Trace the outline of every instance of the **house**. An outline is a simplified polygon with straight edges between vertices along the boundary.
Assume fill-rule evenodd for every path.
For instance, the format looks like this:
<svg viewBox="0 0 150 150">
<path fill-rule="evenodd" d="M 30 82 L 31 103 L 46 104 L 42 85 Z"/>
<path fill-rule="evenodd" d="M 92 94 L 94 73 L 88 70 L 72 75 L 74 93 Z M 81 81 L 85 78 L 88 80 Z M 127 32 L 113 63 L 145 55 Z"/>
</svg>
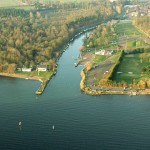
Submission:
<svg viewBox="0 0 150 150">
<path fill-rule="evenodd" d="M 145 16 L 149 15 L 149 10 L 150 8 L 149 3 L 144 3 L 141 5 L 125 5 L 124 7 L 126 11 L 126 15 L 130 17 L 137 16 Z"/>
<path fill-rule="evenodd" d="M 32 70 L 32 68 L 22 68 L 22 72 L 31 72 Z"/>
<path fill-rule="evenodd" d="M 134 17 L 138 16 L 139 13 L 137 12 L 133 12 L 132 11 L 131 16 L 136 16 Z"/>
<path fill-rule="evenodd" d="M 37 66 L 37 71 L 39 71 L 46 72 L 47 70 L 47 65 L 43 64 Z"/>
<path fill-rule="evenodd" d="M 105 50 L 101 50 L 96 52 L 95 51 L 95 55 L 111 55 L 112 53 L 112 51 Z"/>
</svg>

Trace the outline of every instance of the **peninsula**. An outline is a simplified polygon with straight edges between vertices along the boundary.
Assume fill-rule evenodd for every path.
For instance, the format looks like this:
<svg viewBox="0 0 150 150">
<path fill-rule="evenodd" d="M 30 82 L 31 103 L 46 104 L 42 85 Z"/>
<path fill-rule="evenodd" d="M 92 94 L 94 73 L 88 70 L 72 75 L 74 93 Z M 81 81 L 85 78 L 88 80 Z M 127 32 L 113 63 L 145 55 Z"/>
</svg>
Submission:
<svg viewBox="0 0 150 150">
<path fill-rule="evenodd" d="M 110 94 L 122 94 L 135 95 L 150 94 L 150 38 L 147 36 L 150 35 L 149 29 L 150 29 L 150 16 L 143 16 L 138 18 L 136 17 L 129 20 L 113 20 L 104 24 L 99 25 L 91 34 L 86 36 L 84 40 L 84 45 L 80 49 L 80 54 L 79 63 L 85 65 L 85 68 L 81 71 L 81 75 L 82 79 L 80 85 L 80 89 L 87 94 L 95 95 Z M 148 35 L 144 32 L 140 23 L 145 20 L 146 17 L 149 18 L 145 23 L 147 26 L 147 31 Z"/>
</svg>

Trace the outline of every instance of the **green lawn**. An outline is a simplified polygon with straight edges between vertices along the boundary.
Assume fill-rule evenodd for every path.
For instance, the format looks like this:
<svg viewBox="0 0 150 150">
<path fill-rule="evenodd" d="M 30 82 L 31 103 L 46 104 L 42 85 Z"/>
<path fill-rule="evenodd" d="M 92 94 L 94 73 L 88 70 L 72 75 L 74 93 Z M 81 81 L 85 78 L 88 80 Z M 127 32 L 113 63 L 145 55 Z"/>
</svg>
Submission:
<svg viewBox="0 0 150 150">
<path fill-rule="evenodd" d="M 137 29 L 137 28 L 133 26 L 131 21 L 119 21 L 121 22 L 117 24 L 115 28 L 116 33 L 120 36 L 124 36 L 125 35 L 130 36 L 134 36 L 141 35 L 141 34 Z"/>
<path fill-rule="evenodd" d="M 0 0 L 0 7 L 5 7 L 18 6 L 18 4 L 17 0 Z"/>
<path fill-rule="evenodd" d="M 99 63 L 107 59 L 109 56 L 103 55 L 95 55 L 94 63 Z"/>
<path fill-rule="evenodd" d="M 17 6 L 11 7 L 17 9 L 32 10 L 35 9 L 35 8 L 36 7 L 32 6 L 26 5 L 28 6 Z"/>
<path fill-rule="evenodd" d="M 130 49 L 135 48 L 141 46 L 147 46 L 149 45 L 143 42 L 145 41 L 141 41 L 137 40 L 139 41 L 135 40 L 131 40 L 127 41 L 127 44 L 128 48 L 132 48 Z"/>
<path fill-rule="evenodd" d="M 54 73 L 51 71 L 49 72 L 39 72 L 39 76 L 44 78 L 48 80 L 52 75 Z"/>
<path fill-rule="evenodd" d="M 142 78 L 141 74 L 142 72 L 142 68 L 146 66 L 150 65 L 150 62 L 148 61 L 148 57 L 144 59 L 143 60 L 141 64 L 140 54 L 127 54 L 129 55 L 125 55 L 115 74 L 114 75 L 113 80 L 117 82 L 124 81 L 129 82 L 127 83 L 132 83 L 132 82 L 134 79 L 138 81 L 138 79 L 139 81 L 141 77 Z"/>
<path fill-rule="evenodd" d="M 18 72 L 20 71 L 16 72 L 17 74 L 26 75 L 30 77 L 30 76 L 34 77 L 35 76 L 39 76 L 39 78 L 42 78 L 47 80 L 52 76 L 53 72 L 52 71 L 48 72 L 49 71 L 45 72 L 40 72 L 38 73 L 37 71 L 27 72 Z"/>
</svg>

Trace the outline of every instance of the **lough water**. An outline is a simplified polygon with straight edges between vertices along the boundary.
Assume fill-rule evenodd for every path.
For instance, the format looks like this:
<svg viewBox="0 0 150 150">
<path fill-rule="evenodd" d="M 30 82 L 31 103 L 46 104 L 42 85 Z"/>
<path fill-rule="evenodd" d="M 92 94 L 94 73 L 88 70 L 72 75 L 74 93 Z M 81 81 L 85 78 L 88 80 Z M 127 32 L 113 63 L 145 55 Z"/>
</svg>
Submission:
<svg viewBox="0 0 150 150">
<path fill-rule="evenodd" d="M 40 84 L 39 82 L 20 79 L 4 78 L 0 77 L 0 150 L 150 150 L 150 96 L 137 96 L 133 97 L 125 96 L 91 96 L 83 94 L 79 89 L 80 76 L 79 74 L 83 66 L 74 67 L 75 58 L 78 56 L 78 49 L 82 43 L 83 35 L 71 43 L 67 51 L 62 56 L 59 61 L 59 65 L 57 75 L 51 80 L 42 96 L 37 96 L 34 94 Z M 21 126 L 18 125 L 19 121 L 23 122 Z M 54 124 L 54 130 L 52 128 Z"/>
</svg>

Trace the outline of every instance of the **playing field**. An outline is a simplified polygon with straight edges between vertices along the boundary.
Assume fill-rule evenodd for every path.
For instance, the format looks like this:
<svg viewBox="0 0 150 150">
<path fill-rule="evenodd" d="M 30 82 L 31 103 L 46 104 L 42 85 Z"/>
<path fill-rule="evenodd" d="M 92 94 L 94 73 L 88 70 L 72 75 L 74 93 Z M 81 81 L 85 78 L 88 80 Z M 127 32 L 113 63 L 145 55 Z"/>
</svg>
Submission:
<svg viewBox="0 0 150 150">
<path fill-rule="evenodd" d="M 117 24 L 115 28 L 116 33 L 120 36 L 126 36 L 124 35 L 129 36 L 134 36 L 141 35 L 141 33 L 133 26 L 131 21 L 129 20 L 130 21 L 126 20 L 122 20 L 124 21 L 119 21 L 121 22 Z"/>
<path fill-rule="evenodd" d="M 150 65 L 149 60 L 148 62 L 148 57 L 147 57 L 141 61 L 140 55 L 142 54 L 128 54 L 130 55 L 125 55 L 115 74 L 114 75 L 113 80 L 117 82 L 124 81 L 129 82 L 127 83 L 132 83 L 132 82 L 134 79 L 138 81 L 139 79 L 140 81 L 142 70 L 142 68 L 146 66 Z"/>
</svg>

